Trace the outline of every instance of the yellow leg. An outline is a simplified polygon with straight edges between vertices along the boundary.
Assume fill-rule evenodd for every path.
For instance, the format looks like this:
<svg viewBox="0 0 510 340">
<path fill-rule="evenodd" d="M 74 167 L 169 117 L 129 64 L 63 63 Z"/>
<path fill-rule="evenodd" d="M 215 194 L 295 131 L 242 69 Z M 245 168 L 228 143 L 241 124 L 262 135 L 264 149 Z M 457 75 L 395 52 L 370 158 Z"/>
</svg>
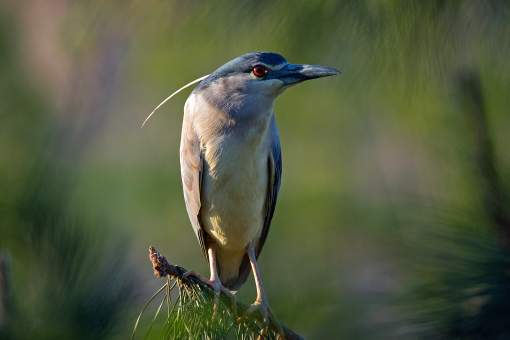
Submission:
<svg viewBox="0 0 510 340">
<path fill-rule="evenodd" d="M 277 327 L 280 339 L 285 339 L 284 335 L 283 330 L 280 323 L 276 318 L 268 303 L 262 284 L 256 260 L 254 249 L 254 244 L 253 242 L 248 245 L 247 249 L 247 253 L 249 257 L 252 268 L 254 275 L 256 285 L 257 293 L 257 298 L 255 302 L 249 307 L 242 317 L 237 320 L 238 324 L 245 318 L 258 309 L 263 318 L 263 322 L 261 326 L 262 330 L 259 339 L 262 339 L 267 331 L 267 328 L 269 324 L 269 319 Z"/>
<path fill-rule="evenodd" d="M 211 276 L 210 280 L 203 277 L 199 274 L 191 270 L 183 274 L 183 279 L 191 275 L 192 275 L 198 278 L 213 288 L 215 294 L 214 303 L 214 315 L 216 317 L 219 306 L 219 301 L 218 296 L 222 291 L 226 296 L 230 298 L 232 305 L 233 317 L 235 321 L 237 319 L 236 296 L 227 289 L 223 287 L 217 273 L 217 266 L 215 250 L 215 245 L 212 241 L 208 247 L 208 251 L 210 267 Z"/>
</svg>

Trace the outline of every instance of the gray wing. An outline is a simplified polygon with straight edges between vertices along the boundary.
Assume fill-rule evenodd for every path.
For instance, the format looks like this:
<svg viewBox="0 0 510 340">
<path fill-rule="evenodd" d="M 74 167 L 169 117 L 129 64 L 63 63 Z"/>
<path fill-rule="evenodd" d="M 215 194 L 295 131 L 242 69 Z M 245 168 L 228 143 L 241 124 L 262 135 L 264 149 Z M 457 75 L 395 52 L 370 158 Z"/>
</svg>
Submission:
<svg viewBox="0 0 510 340">
<path fill-rule="evenodd" d="M 275 121 L 273 116 L 272 124 L 274 127 L 273 139 L 271 148 L 271 152 L 268 158 L 268 179 L 269 177 L 268 189 L 266 199 L 266 209 L 264 225 L 259 242 L 258 247 L 255 252 L 256 258 L 258 257 L 266 240 L 274 213 L 278 195 L 281 182 L 282 168 L 281 146 L 280 145 L 279 136 Z"/>
<path fill-rule="evenodd" d="M 254 251 L 257 259 L 259 255 L 267 238 L 267 237 L 275 209 L 277 199 L 281 182 L 282 164 L 281 150 L 278 131 L 274 117 L 272 118 L 272 143 L 270 153 L 268 156 L 268 183 L 265 207 L 265 218 L 263 228 L 257 249 Z M 247 254 L 245 254 L 239 270 L 239 275 L 235 281 L 236 282 L 229 282 L 226 287 L 232 291 L 237 291 L 246 281 L 251 271 L 251 265 Z"/>
<path fill-rule="evenodd" d="M 201 247 L 205 259 L 209 263 L 207 252 L 205 245 L 205 232 L 201 224 L 200 213 L 201 204 L 200 197 L 201 184 L 203 169 L 203 160 L 200 141 L 193 128 L 193 113 L 189 109 L 190 105 L 186 105 L 184 115 L 181 141 L 180 152 L 181 175 L 186 206 L 190 220 Z"/>
</svg>

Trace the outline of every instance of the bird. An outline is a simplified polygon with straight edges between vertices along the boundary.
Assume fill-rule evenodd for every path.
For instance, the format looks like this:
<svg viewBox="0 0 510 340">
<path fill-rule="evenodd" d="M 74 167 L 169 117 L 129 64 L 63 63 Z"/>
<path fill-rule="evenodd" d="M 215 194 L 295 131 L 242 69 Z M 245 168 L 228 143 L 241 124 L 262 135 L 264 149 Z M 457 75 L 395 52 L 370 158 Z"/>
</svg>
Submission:
<svg viewBox="0 0 510 340">
<path fill-rule="evenodd" d="M 282 157 L 279 135 L 273 111 L 276 98 L 290 88 L 307 80 L 340 74 L 336 69 L 322 66 L 289 63 L 281 55 L 270 52 L 255 52 L 242 55 L 226 63 L 208 76 L 202 78 L 189 96 L 185 104 L 180 149 L 181 174 L 186 207 L 193 228 L 210 269 L 210 280 L 206 279 L 191 270 L 184 274 L 197 276 L 212 287 L 217 296 L 222 291 L 231 299 L 236 320 L 235 299 L 234 294 L 246 281 L 252 271 L 254 276 L 258 298 L 237 322 L 258 310 L 263 317 L 262 332 L 264 336 L 270 320 L 277 327 L 280 338 L 284 337 L 281 326 L 269 305 L 263 287 L 257 261 L 267 238 L 276 205 L 282 177 Z M 218 301 L 216 296 L 214 305 L 217 311 Z"/>
</svg>

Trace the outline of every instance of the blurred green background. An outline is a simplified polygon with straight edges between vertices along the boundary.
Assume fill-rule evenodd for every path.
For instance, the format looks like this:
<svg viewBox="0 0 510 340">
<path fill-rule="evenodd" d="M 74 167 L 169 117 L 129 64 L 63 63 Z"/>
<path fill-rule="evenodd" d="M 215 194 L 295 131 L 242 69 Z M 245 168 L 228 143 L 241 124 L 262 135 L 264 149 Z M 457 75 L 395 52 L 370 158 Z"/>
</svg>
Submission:
<svg viewBox="0 0 510 340">
<path fill-rule="evenodd" d="M 506 1 L 373 0 L 319 1 L 129 1 L 1 0 L 0 5 L 0 339 L 125 339 L 130 335 L 137 315 L 151 295 L 165 282 L 154 277 L 147 253 L 151 244 L 172 263 L 209 275 L 183 203 L 178 152 L 184 104 L 190 88 L 169 101 L 140 129 L 142 121 L 166 97 L 185 84 L 211 72 L 233 58 L 252 51 L 271 51 L 283 55 L 289 62 L 325 65 L 342 71 L 342 75 L 304 83 L 281 96 L 274 105 L 283 152 L 283 178 L 275 216 L 259 265 L 268 299 L 279 320 L 307 339 L 510 339 L 509 218 L 510 153 L 510 4 Z M 237 297 L 250 304 L 256 297 L 252 276 Z M 150 322 L 150 315 L 141 321 L 142 334 Z"/>
</svg>

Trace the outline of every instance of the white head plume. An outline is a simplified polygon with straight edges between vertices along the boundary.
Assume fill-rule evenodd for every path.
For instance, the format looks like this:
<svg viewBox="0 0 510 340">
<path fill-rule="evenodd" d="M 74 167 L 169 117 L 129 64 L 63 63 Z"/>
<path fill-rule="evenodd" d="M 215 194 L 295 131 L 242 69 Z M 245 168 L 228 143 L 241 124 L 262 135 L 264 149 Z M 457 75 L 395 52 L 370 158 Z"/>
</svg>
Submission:
<svg viewBox="0 0 510 340">
<path fill-rule="evenodd" d="M 210 75 L 205 75 L 207 76 L 204 76 L 191 82 L 178 90 L 171 95 L 167 98 L 155 108 L 147 118 L 146 118 L 141 127 L 142 128 L 149 118 L 153 115 L 155 111 L 167 101 L 182 90 L 188 87 L 205 79 Z"/>
</svg>

